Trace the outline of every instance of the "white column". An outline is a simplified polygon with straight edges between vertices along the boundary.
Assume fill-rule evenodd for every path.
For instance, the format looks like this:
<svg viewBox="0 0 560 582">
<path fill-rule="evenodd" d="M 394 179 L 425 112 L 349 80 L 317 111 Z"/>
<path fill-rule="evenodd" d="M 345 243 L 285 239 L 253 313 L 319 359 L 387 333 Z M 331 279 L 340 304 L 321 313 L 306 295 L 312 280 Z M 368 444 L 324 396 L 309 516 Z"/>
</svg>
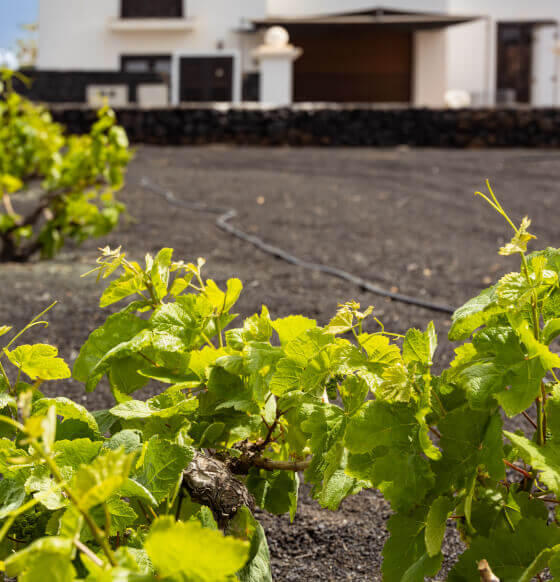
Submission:
<svg viewBox="0 0 560 582">
<path fill-rule="evenodd" d="M 260 102 L 267 105 L 278 106 L 287 106 L 293 102 L 293 63 L 304 51 L 289 44 L 289 37 L 287 31 L 280 27 L 273 27 L 265 34 L 265 43 L 259 47 L 253 52 L 253 56 L 258 60 L 260 68 Z"/>
</svg>

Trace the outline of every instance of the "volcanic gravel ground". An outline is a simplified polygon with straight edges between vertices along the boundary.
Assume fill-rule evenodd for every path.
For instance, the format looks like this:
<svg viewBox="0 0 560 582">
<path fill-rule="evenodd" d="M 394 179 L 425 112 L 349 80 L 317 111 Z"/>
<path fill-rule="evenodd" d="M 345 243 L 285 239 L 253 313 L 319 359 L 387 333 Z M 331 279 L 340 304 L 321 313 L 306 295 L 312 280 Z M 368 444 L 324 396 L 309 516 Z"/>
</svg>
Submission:
<svg viewBox="0 0 560 582">
<path fill-rule="evenodd" d="M 472 193 L 490 177 L 502 202 L 516 221 L 530 214 L 540 247 L 560 245 L 553 209 L 557 208 L 560 177 L 560 153 L 527 151 L 474 151 L 339 149 L 256 149 L 212 146 L 205 148 L 139 147 L 121 198 L 127 203 L 131 219 L 106 238 L 67 248 L 54 261 L 0 265 L 0 323 L 20 327 L 54 300 L 60 302 L 49 316 L 51 326 L 28 333 L 27 341 L 46 341 L 56 344 L 67 361 L 73 361 L 86 338 L 109 314 L 97 308 L 101 288 L 93 278 L 79 278 L 96 260 L 98 246 L 123 246 L 134 259 L 167 245 L 176 249 L 176 259 L 207 258 L 206 275 L 222 283 L 230 276 L 240 277 L 246 286 L 237 310 L 246 317 L 266 304 L 275 318 L 298 312 L 327 323 L 339 303 L 354 298 L 366 306 L 372 304 L 389 331 L 401 332 L 412 326 L 424 328 L 433 318 L 441 338 L 437 357 L 440 367 L 449 361 L 453 348 L 446 340 L 450 317 L 374 296 L 337 279 L 288 265 L 217 229 L 212 215 L 171 206 L 139 185 L 143 177 L 172 190 L 177 197 L 192 202 L 238 209 L 235 225 L 306 260 L 337 266 L 389 289 L 457 307 L 506 272 L 518 268 L 514 261 L 497 256 L 497 248 L 511 236 L 505 222 Z M 386 536 L 385 523 L 391 510 L 375 492 L 366 492 L 345 501 L 337 514 L 321 510 L 302 487 L 300 511 L 292 525 L 287 517 L 261 516 L 269 537 L 275 580 L 379 580 L 381 550 Z M 106 387 L 86 396 L 80 384 L 70 381 L 45 387 L 49 394 L 70 396 L 94 410 L 111 406 L 111 398 Z M 461 544 L 451 529 L 445 544 L 446 567 L 453 563 Z"/>
</svg>

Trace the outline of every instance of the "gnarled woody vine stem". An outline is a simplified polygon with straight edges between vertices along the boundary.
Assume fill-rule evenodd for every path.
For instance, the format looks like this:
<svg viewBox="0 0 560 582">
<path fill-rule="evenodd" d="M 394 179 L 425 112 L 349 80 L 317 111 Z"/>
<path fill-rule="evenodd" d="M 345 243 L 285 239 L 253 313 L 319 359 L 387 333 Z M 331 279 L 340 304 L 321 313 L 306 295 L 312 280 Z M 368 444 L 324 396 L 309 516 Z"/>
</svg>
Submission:
<svg viewBox="0 0 560 582">
<path fill-rule="evenodd" d="M 189 494 L 192 500 L 210 508 L 218 524 L 222 529 L 226 527 L 229 521 L 241 507 L 246 506 L 254 511 L 255 501 L 244 483 L 237 479 L 224 462 L 196 451 L 194 458 L 189 465 L 183 472 L 183 486 Z"/>
<path fill-rule="evenodd" d="M 247 473 L 251 467 L 255 467 L 270 471 L 282 470 L 293 471 L 301 471 L 306 469 L 311 461 L 275 461 L 257 456 L 245 455 L 240 459 L 221 460 L 198 451 L 189 465 L 183 472 L 183 487 L 188 493 L 192 500 L 210 508 L 216 520 L 221 528 L 225 528 L 240 507 L 247 506 L 252 512 L 255 508 L 255 501 L 244 483 L 235 476 Z"/>
</svg>

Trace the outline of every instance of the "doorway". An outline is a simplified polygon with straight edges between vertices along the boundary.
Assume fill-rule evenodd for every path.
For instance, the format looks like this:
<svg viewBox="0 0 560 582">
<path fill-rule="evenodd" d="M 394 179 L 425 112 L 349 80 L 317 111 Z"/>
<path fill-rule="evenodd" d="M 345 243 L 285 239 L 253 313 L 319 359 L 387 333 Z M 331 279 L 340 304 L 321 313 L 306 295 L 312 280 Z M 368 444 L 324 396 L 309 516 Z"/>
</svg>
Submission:
<svg viewBox="0 0 560 582">
<path fill-rule="evenodd" d="M 233 102 L 233 57 L 208 57 L 179 57 L 179 101 L 184 102 Z"/>
<path fill-rule="evenodd" d="M 499 23 L 497 40 L 498 46 L 497 81 L 497 102 L 502 104 L 513 103 L 531 103 L 531 84 L 533 53 L 533 23 Z"/>
</svg>

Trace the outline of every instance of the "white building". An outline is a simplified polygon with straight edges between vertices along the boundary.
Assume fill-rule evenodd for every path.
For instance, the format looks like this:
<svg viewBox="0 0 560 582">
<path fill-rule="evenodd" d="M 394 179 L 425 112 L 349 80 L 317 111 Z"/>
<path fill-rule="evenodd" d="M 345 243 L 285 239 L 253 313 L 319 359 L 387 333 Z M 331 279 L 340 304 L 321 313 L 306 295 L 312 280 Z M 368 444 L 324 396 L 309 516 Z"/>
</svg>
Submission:
<svg viewBox="0 0 560 582">
<path fill-rule="evenodd" d="M 294 101 L 376 102 L 442 106 L 447 90 L 468 91 L 475 106 L 514 101 L 539 106 L 560 105 L 558 47 L 559 0 L 499 0 L 384 0 L 382 7 L 365 0 L 40 0 L 40 33 L 38 67 L 39 71 L 64 71 L 68 76 L 112 72 L 110 83 L 115 98 L 146 103 L 170 99 L 174 103 L 186 101 L 234 101 L 259 99 L 259 74 L 262 101 L 281 102 L 293 96 Z M 262 47 L 265 30 L 277 24 L 289 32 L 294 48 L 266 52 Z M 130 88 L 119 76 L 120 73 L 160 73 L 163 84 Z M 275 91 L 285 95 L 274 98 Z"/>
</svg>

